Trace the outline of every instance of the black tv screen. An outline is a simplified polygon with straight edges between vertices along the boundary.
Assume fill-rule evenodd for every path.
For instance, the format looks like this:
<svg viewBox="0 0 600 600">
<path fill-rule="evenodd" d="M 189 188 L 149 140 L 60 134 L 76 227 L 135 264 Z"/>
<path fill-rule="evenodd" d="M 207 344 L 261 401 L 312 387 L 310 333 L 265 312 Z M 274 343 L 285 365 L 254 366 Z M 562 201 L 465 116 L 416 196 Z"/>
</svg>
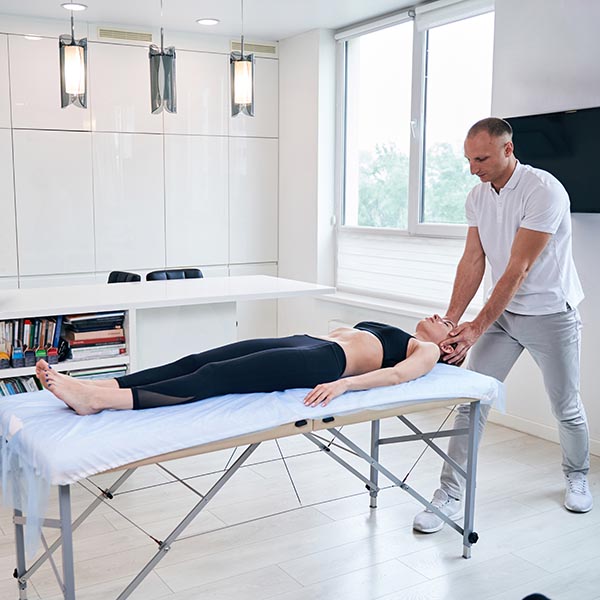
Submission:
<svg viewBox="0 0 600 600">
<path fill-rule="evenodd" d="M 505 118 L 513 128 L 513 140 L 515 148 L 515 154 L 521 163 L 545 170 L 554 175 L 564 186 L 569 194 L 571 202 L 571 212 L 596 213 L 600 212 L 600 202 L 597 179 L 600 168 L 600 158 L 598 150 L 598 143 L 600 131 L 600 107 L 552 113 Z"/>
</svg>

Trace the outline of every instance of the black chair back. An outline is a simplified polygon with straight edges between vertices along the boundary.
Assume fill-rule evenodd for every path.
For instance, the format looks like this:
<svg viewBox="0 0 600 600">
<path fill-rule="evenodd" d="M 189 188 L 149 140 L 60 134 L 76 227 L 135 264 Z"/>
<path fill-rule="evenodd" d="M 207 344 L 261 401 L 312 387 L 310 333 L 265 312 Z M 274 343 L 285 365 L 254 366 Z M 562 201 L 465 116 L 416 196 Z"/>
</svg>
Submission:
<svg viewBox="0 0 600 600">
<path fill-rule="evenodd" d="M 149 272 L 146 276 L 146 281 L 169 280 L 176 279 L 203 278 L 202 270 L 195 268 L 189 268 L 187 269 L 174 269 L 160 270 Z"/>
<path fill-rule="evenodd" d="M 141 282 L 141 277 L 139 274 L 135 273 L 119 271 L 113 271 L 109 274 L 107 283 L 111 284 L 113 283 L 136 282 Z"/>
</svg>

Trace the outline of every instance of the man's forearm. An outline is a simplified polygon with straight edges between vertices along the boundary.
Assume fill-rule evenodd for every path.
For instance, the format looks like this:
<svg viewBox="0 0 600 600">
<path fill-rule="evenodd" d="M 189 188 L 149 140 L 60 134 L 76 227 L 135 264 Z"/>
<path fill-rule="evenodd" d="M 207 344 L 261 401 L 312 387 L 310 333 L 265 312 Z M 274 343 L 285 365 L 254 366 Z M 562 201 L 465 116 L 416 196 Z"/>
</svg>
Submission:
<svg viewBox="0 0 600 600">
<path fill-rule="evenodd" d="M 482 281 L 485 269 L 485 258 L 481 257 L 476 262 L 468 261 L 463 257 L 458 265 L 451 299 L 446 316 L 455 324 L 457 324 L 475 295 Z"/>
<path fill-rule="evenodd" d="M 490 297 L 474 321 L 484 331 L 499 317 L 506 308 L 514 296 L 525 279 L 527 274 L 526 270 L 520 269 L 508 269 L 498 281 Z"/>
</svg>

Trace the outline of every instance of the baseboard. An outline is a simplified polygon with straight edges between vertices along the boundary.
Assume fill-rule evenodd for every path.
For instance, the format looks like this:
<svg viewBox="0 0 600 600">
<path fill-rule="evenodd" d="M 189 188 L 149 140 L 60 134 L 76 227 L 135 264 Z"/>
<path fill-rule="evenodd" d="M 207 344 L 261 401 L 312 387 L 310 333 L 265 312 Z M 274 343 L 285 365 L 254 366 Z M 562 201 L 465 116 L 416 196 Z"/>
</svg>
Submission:
<svg viewBox="0 0 600 600">
<path fill-rule="evenodd" d="M 538 437 L 550 441 L 558 443 L 558 433 L 556 428 L 534 422 L 524 418 L 502 413 L 492 409 L 489 416 L 489 421 L 512 429 Z M 596 440 L 590 439 L 590 452 L 595 456 L 600 456 L 600 440 Z"/>
</svg>

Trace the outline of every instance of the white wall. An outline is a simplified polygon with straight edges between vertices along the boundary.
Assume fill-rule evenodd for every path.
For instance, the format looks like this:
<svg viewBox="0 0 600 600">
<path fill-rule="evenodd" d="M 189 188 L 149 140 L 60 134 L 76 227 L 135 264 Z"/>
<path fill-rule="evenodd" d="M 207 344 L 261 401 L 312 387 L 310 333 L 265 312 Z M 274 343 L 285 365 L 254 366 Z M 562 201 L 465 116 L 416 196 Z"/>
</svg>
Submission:
<svg viewBox="0 0 600 600">
<path fill-rule="evenodd" d="M 178 114 L 150 114 L 148 47 L 143 43 L 97 40 L 97 26 L 76 18 L 76 38 L 88 36 L 88 110 L 75 107 L 60 108 L 58 35 L 69 31 L 69 21 L 46 21 L 0 16 L 0 207 L 3 252 L 0 258 L 0 288 L 41 286 L 105 281 L 107 272 L 115 269 L 141 272 L 168 267 L 201 266 L 207 275 L 235 272 L 272 272 L 278 261 L 278 60 L 256 58 L 256 118 L 229 116 L 229 39 L 169 32 L 164 41 L 177 47 Z M 276 324 L 276 313 L 272 306 L 269 333 Z M 35 33 L 39 39 L 27 39 L 24 34 Z"/>
<path fill-rule="evenodd" d="M 279 276 L 332 285 L 334 279 L 334 150 L 335 128 L 335 43 L 331 31 L 315 30 L 281 41 L 279 45 L 280 85 L 280 115 L 279 140 L 280 162 L 279 205 Z M 314 301 L 291 300 L 279 302 L 279 330 L 281 334 L 315 328 Z"/>
<path fill-rule="evenodd" d="M 598 70 L 600 3 L 583 0 L 496 0 L 493 94 L 493 115 L 514 116 L 596 106 L 600 105 L 600 75 Z M 593 452 L 600 455 L 600 408 L 598 404 L 597 361 L 599 355 L 596 341 L 600 336 L 600 283 L 597 275 L 600 252 L 600 214 L 573 214 L 573 239 L 575 260 L 587 296 L 580 308 L 584 325 L 582 351 L 582 374 L 581 389 L 589 420 Z M 507 415 L 493 415 L 494 420 L 554 440 L 558 440 L 554 419 L 550 412 L 539 373 L 531 358 L 527 354 L 517 364 L 507 380 L 508 402 Z"/>
</svg>

